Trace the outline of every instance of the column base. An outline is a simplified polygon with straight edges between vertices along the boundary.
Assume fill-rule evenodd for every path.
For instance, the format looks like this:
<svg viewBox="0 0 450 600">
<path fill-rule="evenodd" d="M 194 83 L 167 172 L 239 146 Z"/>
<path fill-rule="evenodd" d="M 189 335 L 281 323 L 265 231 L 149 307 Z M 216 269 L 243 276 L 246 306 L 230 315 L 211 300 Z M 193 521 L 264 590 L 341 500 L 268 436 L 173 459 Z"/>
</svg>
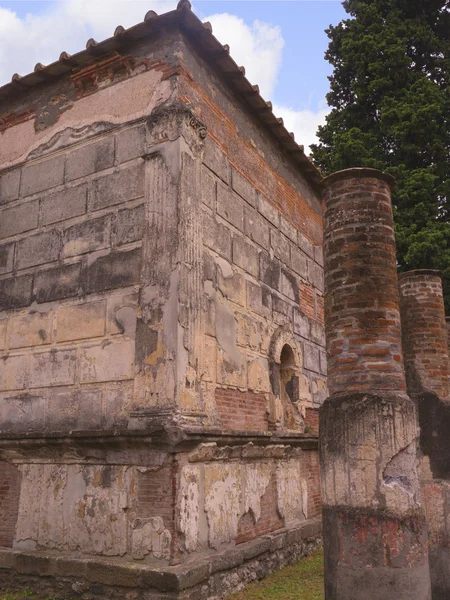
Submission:
<svg viewBox="0 0 450 600">
<path fill-rule="evenodd" d="M 324 507 L 323 512 L 323 534 L 327 543 L 325 547 L 325 596 L 327 600 L 431 600 L 430 580 L 426 540 L 427 530 L 424 516 L 420 513 L 401 518 L 362 508 L 332 507 Z"/>
<path fill-rule="evenodd" d="M 432 589 L 432 600 L 448 600 L 450 597 L 450 547 L 437 547 L 429 549 L 429 560 Z"/>
</svg>

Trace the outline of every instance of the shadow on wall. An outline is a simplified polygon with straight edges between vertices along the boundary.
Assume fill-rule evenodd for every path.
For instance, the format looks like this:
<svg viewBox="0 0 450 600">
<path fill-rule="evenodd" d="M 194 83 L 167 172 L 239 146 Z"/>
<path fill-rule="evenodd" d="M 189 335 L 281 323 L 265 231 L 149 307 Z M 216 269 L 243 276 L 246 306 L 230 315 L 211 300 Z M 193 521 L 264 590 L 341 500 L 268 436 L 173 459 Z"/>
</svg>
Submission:
<svg viewBox="0 0 450 600">
<path fill-rule="evenodd" d="M 450 452 L 450 403 L 442 401 L 435 393 L 428 391 L 415 396 L 418 404 L 419 419 L 420 427 L 420 442 L 421 448 L 424 454 L 429 457 L 431 470 L 434 478 L 439 479 L 450 479 L 450 464 L 449 460 Z"/>
</svg>

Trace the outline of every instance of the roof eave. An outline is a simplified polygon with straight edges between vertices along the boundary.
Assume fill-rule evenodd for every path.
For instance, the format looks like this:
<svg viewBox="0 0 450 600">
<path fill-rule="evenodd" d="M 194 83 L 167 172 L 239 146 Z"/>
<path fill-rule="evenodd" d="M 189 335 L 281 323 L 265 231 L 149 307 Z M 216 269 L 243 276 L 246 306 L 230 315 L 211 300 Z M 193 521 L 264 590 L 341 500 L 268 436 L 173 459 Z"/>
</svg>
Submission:
<svg viewBox="0 0 450 600">
<path fill-rule="evenodd" d="M 264 125 L 270 129 L 284 151 L 289 154 L 318 193 L 322 175 L 304 152 L 304 147 L 297 144 L 293 135 L 286 130 L 282 119 L 277 118 L 272 111 L 272 105 L 261 97 L 258 86 L 252 85 L 245 76 L 245 69 L 237 65 L 230 55 L 229 46 L 223 46 L 214 36 L 210 25 L 202 22 L 192 11 L 188 0 L 181 0 L 176 10 L 158 15 L 151 10 L 147 13 L 143 22 L 129 28 L 117 27 L 112 37 L 98 43 L 91 39 L 86 43 L 86 49 L 73 55 L 62 52 L 58 61 L 45 66 L 38 63 L 33 72 L 25 76 L 13 75 L 11 82 L 0 88 L 0 100 L 23 93 L 34 86 L 57 79 L 65 74 L 72 72 L 74 68 L 82 67 L 96 57 L 118 49 L 125 43 L 138 40 L 148 36 L 149 32 L 177 23 L 187 34 L 192 41 L 203 50 L 211 63 L 211 57 L 228 84 L 252 109 Z"/>
</svg>

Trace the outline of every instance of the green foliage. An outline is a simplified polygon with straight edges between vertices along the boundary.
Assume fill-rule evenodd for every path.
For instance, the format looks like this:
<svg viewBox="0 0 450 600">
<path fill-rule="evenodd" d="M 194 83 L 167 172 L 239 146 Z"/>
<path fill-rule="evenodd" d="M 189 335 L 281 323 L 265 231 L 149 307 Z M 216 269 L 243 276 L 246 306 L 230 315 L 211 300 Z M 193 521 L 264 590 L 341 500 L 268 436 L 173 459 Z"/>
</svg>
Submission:
<svg viewBox="0 0 450 600">
<path fill-rule="evenodd" d="M 324 582 L 323 559 L 323 552 L 319 551 L 315 555 L 301 560 L 295 565 L 291 567 L 287 567 L 278 571 L 259 582 L 251 584 L 241 593 L 231 596 L 229 600 L 324 600 Z"/>
<path fill-rule="evenodd" d="M 450 0 L 344 0 L 343 5 L 350 17 L 327 30 L 330 41 L 326 57 L 334 69 L 327 98 L 331 111 L 324 126 L 319 128 L 319 143 L 312 148 L 313 160 L 325 174 L 355 166 L 365 166 L 381 169 L 393 175 L 398 182 L 393 198 L 397 243 L 397 257 L 400 270 L 431 268 L 443 270 L 447 310 L 450 309 L 450 8 Z"/>
</svg>

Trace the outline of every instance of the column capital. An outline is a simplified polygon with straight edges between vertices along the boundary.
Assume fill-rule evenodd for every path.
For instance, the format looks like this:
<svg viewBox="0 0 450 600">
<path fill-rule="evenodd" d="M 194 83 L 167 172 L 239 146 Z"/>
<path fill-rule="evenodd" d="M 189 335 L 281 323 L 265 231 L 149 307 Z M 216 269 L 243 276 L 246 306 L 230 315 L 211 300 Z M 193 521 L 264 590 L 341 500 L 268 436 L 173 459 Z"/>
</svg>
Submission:
<svg viewBox="0 0 450 600">
<path fill-rule="evenodd" d="M 198 118 L 190 105 L 178 102 L 160 106 L 153 110 L 147 120 L 147 125 L 149 132 L 149 155 L 155 154 L 152 151 L 152 146 L 176 140 L 182 136 L 193 154 L 197 156 L 202 151 L 207 134 L 207 128 Z"/>
<path fill-rule="evenodd" d="M 336 183 L 350 179 L 378 179 L 388 184 L 393 189 L 395 188 L 396 184 L 394 177 L 389 174 L 377 169 L 364 167 L 357 167 L 341 170 L 336 172 L 323 179 L 320 183 L 321 190 L 323 191 L 332 186 Z"/>
</svg>

